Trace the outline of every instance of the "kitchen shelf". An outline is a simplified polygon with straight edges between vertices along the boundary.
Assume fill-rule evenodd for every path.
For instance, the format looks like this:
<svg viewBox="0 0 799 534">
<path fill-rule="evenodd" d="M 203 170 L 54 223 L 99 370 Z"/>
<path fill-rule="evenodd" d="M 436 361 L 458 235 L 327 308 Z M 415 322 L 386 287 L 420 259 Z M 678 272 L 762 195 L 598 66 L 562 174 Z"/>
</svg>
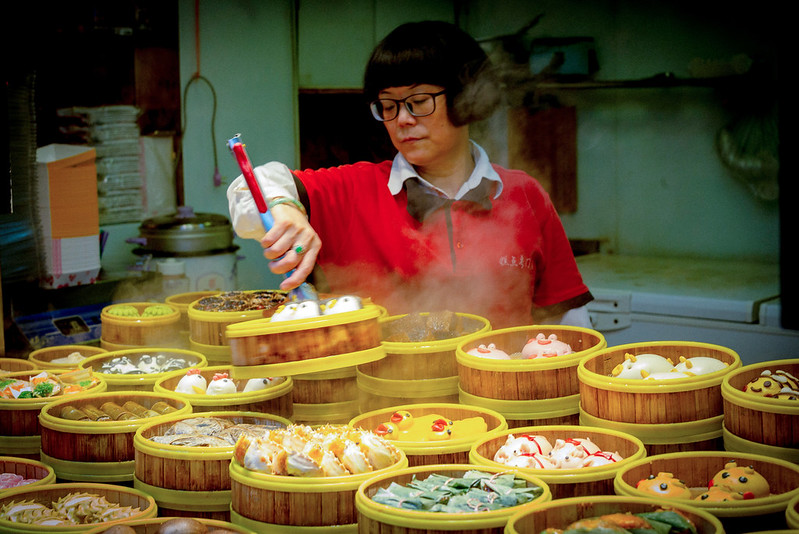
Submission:
<svg viewBox="0 0 799 534">
<path fill-rule="evenodd" d="M 672 88 L 688 87 L 713 88 L 735 87 L 754 81 L 750 75 L 736 75 L 700 78 L 683 78 L 677 77 L 670 73 L 663 73 L 648 78 L 625 80 L 597 80 L 571 81 L 549 81 L 537 82 L 533 84 L 534 90 L 540 92 L 550 92 L 564 90 L 627 89 Z"/>
</svg>

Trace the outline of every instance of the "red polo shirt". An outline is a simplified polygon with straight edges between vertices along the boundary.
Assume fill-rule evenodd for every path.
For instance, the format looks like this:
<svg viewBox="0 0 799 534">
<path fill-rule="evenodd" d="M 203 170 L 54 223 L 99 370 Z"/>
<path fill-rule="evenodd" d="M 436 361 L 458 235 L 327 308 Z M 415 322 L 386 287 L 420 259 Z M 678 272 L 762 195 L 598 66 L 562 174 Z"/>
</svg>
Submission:
<svg viewBox="0 0 799 534">
<path fill-rule="evenodd" d="M 358 294 L 386 307 L 390 314 L 444 310 L 478 315 L 487 318 L 495 329 L 532 323 L 531 309 L 541 307 L 544 315 L 561 313 L 592 300 L 589 291 L 583 282 L 561 222 L 547 194 L 538 182 L 525 173 L 493 166 L 503 180 L 503 190 L 489 211 L 474 209 L 474 203 L 455 201 L 450 208 L 442 208 L 420 223 L 408 213 L 405 189 L 394 197 L 387 186 L 392 161 L 377 164 L 359 163 L 326 169 L 294 172 L 307 191 L 312 225 L 323 242 L 317 262 L 323 271 L 331 292 L 338 294 Z"/>
</svg>

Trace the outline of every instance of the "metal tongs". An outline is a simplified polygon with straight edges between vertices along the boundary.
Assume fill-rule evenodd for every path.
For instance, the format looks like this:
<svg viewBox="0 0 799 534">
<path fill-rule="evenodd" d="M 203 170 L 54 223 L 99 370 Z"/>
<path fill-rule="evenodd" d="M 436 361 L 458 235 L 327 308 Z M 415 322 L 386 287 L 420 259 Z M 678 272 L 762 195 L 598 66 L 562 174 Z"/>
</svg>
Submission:
<svg viewBox="0 0 799 534">
<path fill-rule="evenodd" d="M 246 152 L 244 143 L 241 140 L 241 134 L 237 134 L 228 141 L 228 146 L 236 159 L 245 179 L 256 206 L 258 210 L 264 227 L 266 231 L 270 230 L 274 224 L 274 220 L 272 214 L 268 210 L 267 204 L 254 174 L 251 162 Z M 311 300 L 318 301 L 318 296 L 317 292 L 313 286 L 307 282 L 304 282 L 297 287 L 289 291 L 289 299 L 296 302 Z M 294 271 L 292 270 L 284 275 L 284 277 L 290 276 Z"/>
</svg>

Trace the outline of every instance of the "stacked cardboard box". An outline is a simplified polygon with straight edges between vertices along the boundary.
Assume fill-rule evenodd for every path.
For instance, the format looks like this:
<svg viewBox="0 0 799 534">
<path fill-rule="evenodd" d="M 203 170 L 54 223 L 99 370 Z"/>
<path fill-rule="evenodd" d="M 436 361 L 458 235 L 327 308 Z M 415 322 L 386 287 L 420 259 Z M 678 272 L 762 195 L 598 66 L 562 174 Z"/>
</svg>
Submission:
<svg viewBox="0 0 799 534">
<path fill-rule="evenodd" d="M 62 128 L 62 132 L 78 137 L 81 141 L 95 148 L 97 156 L 97 184 L 100 225 L 127 222 L 136 222 L 141 220 L 144 212 L 143 207 L 140 131 L 137 121 L 139 111 L 135 106 L 115 105 L 108 106 L 81 108 L 77 107 L 59 110 L 59 114 L 62 119 L 72 121 L 68 128 Z"/>
<path fill-rule="evenodd" d="M 37 149 L 36 206 L 37 229 L 41 251 L 40 285 L 47 288 L 55 288 L 95 283 L 100 270 L 98 200 L 96 183 L 95 151 L 92 147 L 52 144 Z"/>
</svg>

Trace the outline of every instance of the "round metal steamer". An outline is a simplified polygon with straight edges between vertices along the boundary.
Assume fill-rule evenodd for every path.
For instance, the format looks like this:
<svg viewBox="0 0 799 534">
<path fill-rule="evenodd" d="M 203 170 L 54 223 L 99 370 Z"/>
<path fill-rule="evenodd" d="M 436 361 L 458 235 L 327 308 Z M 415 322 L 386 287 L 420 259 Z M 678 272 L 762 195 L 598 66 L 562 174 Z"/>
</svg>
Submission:
<svg viewBox="0 0 799 534">
<path fill-rule="evenodd" d="M 139 228 L 140 237 L 138 241 L 147 251 L 176 255 L 185 254 L 206 253 L 231 249 L 233 242 L 233 231 L 229 220 L 221 215 L 202 213 L 195 213 L 190 206 L 180 206 L 176 214 L 148 219 L 142 222 Z"/>
</svg>

